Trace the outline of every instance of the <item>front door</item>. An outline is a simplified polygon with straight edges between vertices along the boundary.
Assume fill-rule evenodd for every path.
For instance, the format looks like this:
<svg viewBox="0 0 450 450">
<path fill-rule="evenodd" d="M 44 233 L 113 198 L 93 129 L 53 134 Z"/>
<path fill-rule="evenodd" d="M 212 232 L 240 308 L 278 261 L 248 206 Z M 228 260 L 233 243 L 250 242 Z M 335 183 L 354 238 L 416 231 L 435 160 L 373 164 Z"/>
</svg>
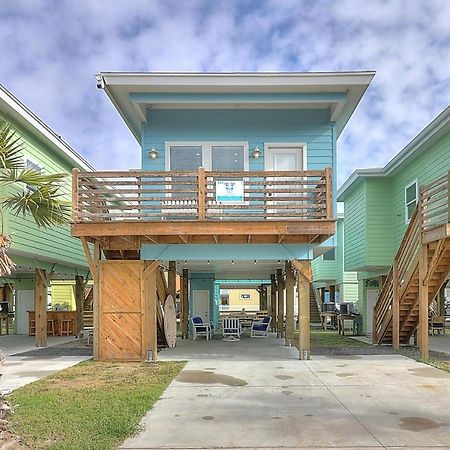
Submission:
<svg viewBox="0 0 450 450">
<path fill-rule="evenodd" d="M 210 294 L 209 290 L 193 290 L 193 317 L 201 317 L 205 323 L 210 321 Z"/>
<path fill-rule="evenodd" d="M 306 170 L 304 162 L 304 147 L 300 145 L 287 144 L 283 145 L 283 144 L 272 145 L 268 144 L 265 150 L 265 170 L 274 171 L 297 171 Z"/>
<path fill-rule="evenodd" d="M 376 303 L 378 297 L 379 291 L 378 289 L 368 289 L 367 292 L 367 325 L 366 323 L 367 334 L 371 334 L 372 332 L 373 314 L 373 310 Z"/>
<path fill-rule="evenodd" d="M 34 300 L 34 290 L 18 290 L 17 293 L 15 313 L 15 317 L 17 322 L 16 330 L 17 334 L 25 335 L 29 333 L 29 324 L 28 311 L 35 311 Z"/>
</svg>

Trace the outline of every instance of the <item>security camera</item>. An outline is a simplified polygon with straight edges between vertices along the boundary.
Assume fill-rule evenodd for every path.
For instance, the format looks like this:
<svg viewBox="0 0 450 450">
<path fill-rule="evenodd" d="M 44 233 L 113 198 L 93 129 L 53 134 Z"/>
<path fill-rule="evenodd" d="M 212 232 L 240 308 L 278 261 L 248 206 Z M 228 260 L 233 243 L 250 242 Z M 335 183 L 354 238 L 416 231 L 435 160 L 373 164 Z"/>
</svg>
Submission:
<svg viewBox="0 0 450 450">
<path fill-rule="evenodd" d="M 101 75 L 100 74 L 96 74 L 98 75 L 95 75 L 96 83 L 98 89 L 103 89 L 104 87 L 103 79 Z"/>
</svg>

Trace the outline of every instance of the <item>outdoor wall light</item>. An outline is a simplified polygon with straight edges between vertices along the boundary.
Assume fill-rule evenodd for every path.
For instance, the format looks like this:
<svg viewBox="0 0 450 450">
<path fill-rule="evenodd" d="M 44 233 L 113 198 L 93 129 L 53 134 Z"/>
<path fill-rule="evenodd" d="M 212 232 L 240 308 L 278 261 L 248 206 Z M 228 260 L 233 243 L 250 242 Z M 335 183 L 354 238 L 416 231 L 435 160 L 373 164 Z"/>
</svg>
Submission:
<svg viewBox="0 0 450 450">
<path fill-rule="evenodd" d="M 158 152 L 153 146 L 152 148 L 149 152 L 149 157 L 152 159 L 156 159 L 158 156 Z"/>
<path fill-rule="evenodd" d="M 261 150 L 257 147 L 253 150 L 252 155 L 252 157 L 257 159 L 260 158 L 261 154 L 262 154 Z"/>
</svg>

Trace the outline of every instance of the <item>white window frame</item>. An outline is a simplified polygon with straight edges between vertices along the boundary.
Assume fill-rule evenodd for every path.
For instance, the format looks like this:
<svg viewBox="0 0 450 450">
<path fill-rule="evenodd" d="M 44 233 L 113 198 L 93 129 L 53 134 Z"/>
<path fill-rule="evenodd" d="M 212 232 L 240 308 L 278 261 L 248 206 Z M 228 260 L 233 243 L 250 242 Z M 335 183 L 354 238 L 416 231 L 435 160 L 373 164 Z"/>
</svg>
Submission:
<svg viewBox="0 0 450 450">
<path fill-rule="evenodd" d="M 212 146 L 239 146 L 244 148 L 244 171 L 249 171 L 249 145 L 248 141 L 165 141 L 165 170 L 170 172 L 170 146 L 201 146 L 202 150 L 202 164 L 206 171 L 212 171 Z"/>
<path fill-rule="evenodd" d="M 42 164 L 38 162 L 32 157 L 26 154 L 24 154 L 23 157 L 24 169 L 27 170 L 26 163 L 27 160 L 36 166 L 40 167 L 40 173 L 43 174 L 44 172 L 44 168 Z M 28 191 L 34 191 L 35 189 L 34 187 L 27 185 L 29 184 L 24 184 L 24 189 Z"/>
<path fill-rule="evenodd" d="M 418 179 L 416 178 L 405 186 L 404 191 L 404 201 L 405 221 L 405 225 L 409 224 L 410 220 L 410 218 L 408 218 L 408 206 L 413 203 L 411 202 L 407 203 L 407 191 L 411 186 L 415 185 L 416 189 L 415 201 L 415 205 L 417 206 L 419 199 L 419 188 Z"/>
<path fill-rule="evenodd" d="M 268 142 L 264 144 L 264 160 L 265 170 L 267 170 L 267 165 L 268 161 L 267 161 L 265 156 L 268 150 L 273 149 L 281 149 L 285 148 L 289 149 L 293 148 L 293 149 L 297 148 L 302 150 L 302 171 L 307 171 L 307 144 L 304 142 Z"/>
</svg>

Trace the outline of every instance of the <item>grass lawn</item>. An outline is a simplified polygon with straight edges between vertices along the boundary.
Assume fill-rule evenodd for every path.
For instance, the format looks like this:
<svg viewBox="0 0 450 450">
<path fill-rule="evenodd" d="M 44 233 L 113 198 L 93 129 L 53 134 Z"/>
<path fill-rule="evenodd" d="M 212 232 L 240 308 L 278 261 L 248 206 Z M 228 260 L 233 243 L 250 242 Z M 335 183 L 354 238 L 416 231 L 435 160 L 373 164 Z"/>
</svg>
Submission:
<svg viewBox="0 0 450 450">
<path fill-rule="evenodd" d="M 89 449 L 112 449 L 126 438 L 137 431 L 140 419 L 157 400 L 168 385 L 184 366 L 184 362 L 128 363 L 111 363 L 87 361 L 15 390 L 9 397 L 10 405 L 16 405 L 10 423 L 12 428 L 25 442 L 31 448 L 76 450 Z"/>
<path fill-rule="evenodd" d="M 339 335 L 337 331 L 333 330 L 329 330 L 325 331 L 321 329 L 311 329 L 311 348 L 317 348 L 322 347 L 335 348 L 358 347 L 367 347 L 368 344 L 352 339 L 347 336 Z M 296 339 L 298 339 L 298 331 L 295 334 Z"/>
</svg>

